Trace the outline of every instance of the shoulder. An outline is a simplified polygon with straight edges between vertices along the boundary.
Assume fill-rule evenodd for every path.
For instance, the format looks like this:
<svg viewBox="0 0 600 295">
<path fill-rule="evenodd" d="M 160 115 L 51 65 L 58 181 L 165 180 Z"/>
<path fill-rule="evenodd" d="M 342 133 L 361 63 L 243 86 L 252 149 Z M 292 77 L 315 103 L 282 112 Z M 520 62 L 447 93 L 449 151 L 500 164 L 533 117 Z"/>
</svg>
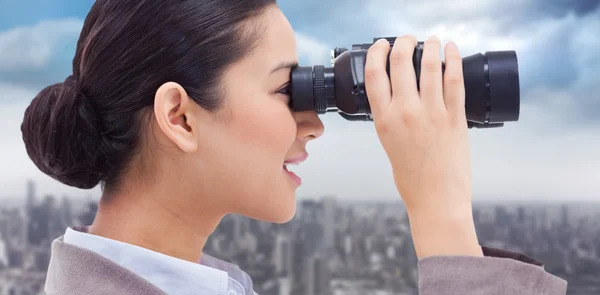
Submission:
<svg viewBox="0 0 600 295">
<path fill-rule="evenodd" d="M 496 294 L 500 291 L 507 294 L 537 294 L 560 295 L 566 294 L 567 282 L 563 279 L 546 272 L 542 263 L 521 253 L 486 247 L 482 247 L 484 257 L 458 256 L 439 256 L 422 258 L 418 263 L 419 277 L 419 294 L 426 295 L 440 294 L 470 294 L 475 295 Z M 447 290 L 453 290 L 452 293 L 447 293 Z"/>
<path fill-rule="evenodd" d="M 146 280 L 136 274 L 106 258 L 92 251 L 65 243 L 62 236 L 52 241 L 51 254 L 44 291 L 48 294 L 55 294 L 68 295 L 83 294 L 92 295 L 127 294 L 166 295 L 164 292 Z"/>
</svg>

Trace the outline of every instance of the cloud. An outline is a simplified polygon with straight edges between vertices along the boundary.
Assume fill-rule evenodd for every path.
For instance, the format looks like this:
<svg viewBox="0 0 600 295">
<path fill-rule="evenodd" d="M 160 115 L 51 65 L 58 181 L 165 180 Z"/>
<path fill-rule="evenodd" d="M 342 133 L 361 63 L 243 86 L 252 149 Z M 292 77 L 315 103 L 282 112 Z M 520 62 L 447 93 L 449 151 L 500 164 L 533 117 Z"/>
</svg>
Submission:
<svg viewBox="0 0 600 295">
<path fill-rule="evenodd" d="M 49 21 L 41 22 L 34 26 L 30 27 L 20 27 L 1 33 L 0 34 L 0 70 L 4 72 L 10 72 L 28 70 L 36 71 L 48 66 L 52 57 L 58 54 L 58 50 L 65 48 L 73 39 L 78 37 L 83 23 L 79 20 L 73 19 L 65 19 L 67 20 Z"/>
<path fill-rule="evenodd" d="M 39 89 L 50 84 L 63 80 L 70 73 L 76 42 L 78 38 L 83 24 L 81 20 L 75 19 L 60 19 L 62 20 L 43 21 L 33 26 L 15 28 L 0 33 L 0 81 L 17 85 L 27 86 Z"/>
<path fill-rule="evenodd" d="M 595 32 L 600 26 L 600 12 L 578 19 L 573 13 L 559 20 L 551 19 L 538 22 L 536 26 L 526 34 L 522 34 L 521 39 L 529 39 L 522 48 L 521 68 L 524 75 L 526 84 L 531 88 L 536 86 L 551 85 L 555 87 L 564 88 L 574 87 L 578 88 L 582 86 L 579 82 L 588 83 L 595 83 L 588 74 L 589 69 L 593 70 L 600 67 L 600 60 L 596 52 L 600 46 L 600 37 Z"/>
<path fill-rule="evenodd" d="M 296 32 L 297 48 L 301 64 L 306 65 L 323 64 L 329 66 L 326 62 L 330 52 L 331 48 L 327 47 L 327 45 L 304 34 L 300 32 Z"/>
<path fill-rule="evenodd" d="M 415 5 L 408 8 L 402 1 L 390 6 L 385 4 L 388 0 L 375 0 L 370 2 L 366 11 L 374 16 L 375 26 L 386 28 L 392 32 L 393 28 L 400 28 L 423 39 L 435 33 L 444 41 L 455 40 L 464 55 L 485 51 L 500 50 L 516 50 L 519 57 L 521 78 L 524 86 L 529 88 L 544 85 L 559 87 L 569 87 L 577 81 L 585 68 L 592 67 L 600 67 L 600 63 L 581 65 L 577 60 L 595 57 L 600 36 L 587 33 L 588 43 L 576 42 L 580 29 L 599 28 L 600 10 L 589 12 L 582 16 L 572 12 L 556 17 L 531 18 L 532 14 L 540 13 L 526 9 L 531 6 L 541 6 L 538 1 L 504 1 L 500 2 L 466 1 L 459 4 L 443 1 L 429 1 L 422 5 Z M 401 12 L 404 6 L 410 11 L 409 15 Z M 507 13 L 497 13 L 505 9 Z"/>
<path fill-rule="evenodd" d="M 530 1 L 525 1 L 526 12 L 531 12 L 537 15 L 544 15 L 556 18 L 561 18 L 569 14 L 574 14 L 578 16 L 587 16 L 596 12 L 600 9 L 600 1 L 592 0 L 569 0 L 547 1 Z"/>
</svg>

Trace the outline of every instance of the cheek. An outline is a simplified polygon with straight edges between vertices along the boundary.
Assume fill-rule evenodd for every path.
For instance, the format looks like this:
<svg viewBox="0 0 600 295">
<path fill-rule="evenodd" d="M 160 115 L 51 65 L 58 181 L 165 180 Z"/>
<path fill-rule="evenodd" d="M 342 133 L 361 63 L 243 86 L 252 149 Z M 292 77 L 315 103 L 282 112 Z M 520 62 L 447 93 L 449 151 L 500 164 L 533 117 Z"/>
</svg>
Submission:
<svg viewBox="0 0 600 295">
<path fill-rule="evenodd" d="M 296 123 L 291 113 L 287 107 L 281 103 L 274 102 L 271 106 L 266 103 L 259 107 L 254 108 L 253 111 L 246 111 L 235 117 L 235 126 L 232 131 L 239 143 L 252 151 L 256 152 L 256 156 L 262 155 L 270 157 L 277 161 L 282 161 L 293 144 L 296 137 L 297 129 Z"/>
<path fill-rule="evenodd" d="M 234 106 L 230 110 L 224 125 L 214 130 L 214 141 L 211 145 L 210 168 L 212 177 L 209 181 L 213 187 L 218 186 L 218 190 L 227 206 L 236 213 L 263 220 L 277 220 L 289 218 L 293 213 L 295 207 L 294 192 L 287 175 L 282 171 L 283 162 L 294 142 L 297 134 L 297 126 L 293 114 L 285 104 L 273 98 L 266 97 L 252 105 L 248 102 Z"/>
<path fill-rule="evenodd" d="M 282 171 L 283 162 L 295 140 L 297 131 L 296 123 L 289 109 L 282 103 L 276 101 L 271 103 L 264 103 L 262 107 L 236 114 L 235 118 L 230 130 L 234 142 L 230 142 L 235 150 L 230 152 L 235 160 L 235 167 L 229 167 L 235 170 L 235 179 L 241 180 L 236 186 L 236 195 L 246 195 L 248 202 L 236 205 L 247 209 L 258 204 L 264 205 L 269 204 L 274 205 L 278 204 L 283 192 L 288 189 L 287 177 Z M 269 212 L 274 210 L 261 208 Z"/>
</svg>

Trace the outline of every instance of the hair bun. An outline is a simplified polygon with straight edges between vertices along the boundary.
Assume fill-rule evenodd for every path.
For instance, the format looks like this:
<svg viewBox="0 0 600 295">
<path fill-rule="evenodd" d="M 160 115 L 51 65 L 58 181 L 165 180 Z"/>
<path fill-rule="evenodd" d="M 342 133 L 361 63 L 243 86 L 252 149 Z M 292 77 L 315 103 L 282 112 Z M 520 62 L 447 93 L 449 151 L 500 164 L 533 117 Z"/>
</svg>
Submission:
<svg viewBox="0 0 600 295">
<path fill-rule="evenodd" d="M 64 82 L 49 86 L 42 90 L 33 100 L 26 110 L 21 128 L 23 138 L 28 155 L 39 169 L 46 174 L 67 185 L 84 189 L 94 188 L 102 180 L 105 158 L 101 150 L 103 140 L 98 117 L 91 102 L 82 91 L 76 78 L 70 75 Z"/>
</svg>

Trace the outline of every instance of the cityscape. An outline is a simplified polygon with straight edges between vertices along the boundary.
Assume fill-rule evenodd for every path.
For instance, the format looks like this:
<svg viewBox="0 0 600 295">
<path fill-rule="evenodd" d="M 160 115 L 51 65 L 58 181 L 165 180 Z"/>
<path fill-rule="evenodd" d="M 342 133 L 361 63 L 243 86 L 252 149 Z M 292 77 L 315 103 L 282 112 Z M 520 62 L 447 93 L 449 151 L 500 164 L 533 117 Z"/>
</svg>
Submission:
<svg viewBox="0 0 600 295">
<path fill-rule="evenodd" d="M 272 224 L 236 215 L 227 215 L 205 245 L 204 253 L 237 264 L 253 278 L 255 292 L 262 295 L 338 295 L 379 294 L 416 295 L 418 278 L 416 257 L 410 234 L 408 218 L 400 200 L 396 202 L 345 202 L 341 196 L 324 196 L 320 198 L 299 200 L 297 213 L 293 220 L 285 224 Z M 547 271 L 569 281 L 568 295 L 600 294 L 600 204 L 575 204 L 537 203 L 525 204 L 475 203 L 474 216 L 479 240 L 482 245 L 520 252 L 544 262 Z M 98 204 L 93 199 L 83 200 L 37 193 L 35 183 L 29 181 L 26 194 L 20 203 L 3 202 L 0 206 L 0 295 L 42 295 L 52 240 L 63 234 L 67 226 L 92 224 Z"/>
</svg>

